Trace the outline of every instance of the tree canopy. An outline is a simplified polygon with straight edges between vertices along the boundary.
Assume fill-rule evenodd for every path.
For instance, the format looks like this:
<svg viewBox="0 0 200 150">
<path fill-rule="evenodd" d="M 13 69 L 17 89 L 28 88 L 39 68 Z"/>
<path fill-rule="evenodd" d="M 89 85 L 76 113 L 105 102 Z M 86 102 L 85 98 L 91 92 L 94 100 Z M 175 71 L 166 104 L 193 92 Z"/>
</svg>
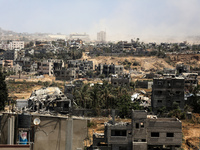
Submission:
<svg viewBox="0 0 200 150">
<path fill-rule="evenodd" d="M 5 79 L 5 77 L 1 71 L 0 72 L 0 110 L 3 110 L 5 106 L 5 102 L 7 102 L 8 98 L 8 93 L 6 84 Z"/>
</svg>

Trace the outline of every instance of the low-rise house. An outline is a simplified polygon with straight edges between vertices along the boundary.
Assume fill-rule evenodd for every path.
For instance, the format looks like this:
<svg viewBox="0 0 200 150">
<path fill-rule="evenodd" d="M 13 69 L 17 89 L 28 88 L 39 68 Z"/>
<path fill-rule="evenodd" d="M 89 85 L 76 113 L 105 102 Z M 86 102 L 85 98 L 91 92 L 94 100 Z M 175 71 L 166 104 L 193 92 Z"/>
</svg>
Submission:
<svg viewBox="0 0 200 150">
<path fill-rule="evenodd" d="M 148 116 L 146 111 L 139 111 L 135 110 L 137 111 L 132 111 L 132 119 L 131 123 L 129 122 L 122 122 L 116 123 L 113 116 L 113 120 L 104 124 L 105 125 L 104 134 L 100 134 L 96 133 L 93 134 L 93 145 L 89 148 L 94 149 L 107 149 L 111 150 L 115 149 L 132 150 L 144 150 L 157 148 L 158 149 L 166 148 L 175 149 L 175 147 L 180 147 L 182 143 L 182 125 L 181 121 L 175 118 L 158 118 L 155 116 L 149 115 Z"/>
<path fill-rule="evenodd" d="M 131 79 L 129 74 L 123 74 L 125 75 L 121 75 L 117 77 L 118 76 L 112 76 L 111 79 L 111 84 L 116 87 L 121 86 L 125 87 L 129 87 L 130 85 L 130 83 Z"/>
</svg>

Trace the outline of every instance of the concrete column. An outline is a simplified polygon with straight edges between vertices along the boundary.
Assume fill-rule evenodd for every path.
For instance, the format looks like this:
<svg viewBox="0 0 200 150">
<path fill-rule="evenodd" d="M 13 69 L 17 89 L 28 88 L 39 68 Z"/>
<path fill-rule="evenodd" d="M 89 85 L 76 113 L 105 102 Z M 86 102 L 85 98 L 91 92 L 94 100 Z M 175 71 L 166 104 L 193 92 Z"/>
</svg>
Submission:
<svg viewBox="0 0 200 150">
<path fill-rule="evenodd" d="M 15 121 L 15 117 L 13 116 L 9 118 L 8 121 L 8 135 L 7 144 L 11 144 L 9 145 L 14 144 L 14 135 L 15 131 L 14 133 Z"/>
<path fill-rule="evenodd" d="M 70 118 L 65 121 L 67 121 L 66 126 L 67 124 L 66 131 L 66 148 L 64 149 L 68 150 L 72 150 L 73 140 L 73 120 L 74 119 Z"/>
</svg>

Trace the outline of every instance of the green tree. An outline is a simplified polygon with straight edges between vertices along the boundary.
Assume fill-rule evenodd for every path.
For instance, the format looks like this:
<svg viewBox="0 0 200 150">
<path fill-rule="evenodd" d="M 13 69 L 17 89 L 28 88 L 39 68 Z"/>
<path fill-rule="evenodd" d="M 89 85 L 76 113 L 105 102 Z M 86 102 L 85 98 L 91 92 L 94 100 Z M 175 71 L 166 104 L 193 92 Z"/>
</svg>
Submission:
<svg viewBox="0 0 200 150">
<path fill-rule="evenodd" d="M 82 86 L 80 90 L 76 90 L 75 95 L 76 100 L 78 105 L 82 107 L 83 108 L 90 108 L 91 106 L 90 99 L 91 101 L 88 89 L 88 85 L 86 84 Z"/>
<path fill-rule="evenodd" d="M 7 103 L 8 98 L 8 94 L 7 87 L 5 81 L 5 77 L 1 71 L 0 72 L 0 110 L 3 110 L 5 106 L 6 101 Z"/>
</svg>

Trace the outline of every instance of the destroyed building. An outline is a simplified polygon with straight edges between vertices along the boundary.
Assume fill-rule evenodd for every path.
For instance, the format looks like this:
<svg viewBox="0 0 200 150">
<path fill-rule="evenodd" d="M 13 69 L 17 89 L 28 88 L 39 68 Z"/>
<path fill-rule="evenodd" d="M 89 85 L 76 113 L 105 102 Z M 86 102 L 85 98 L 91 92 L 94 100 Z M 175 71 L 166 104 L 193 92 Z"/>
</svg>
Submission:
<svg viewBox="0 0 200 150">
<path fill-rule="evenodd" d="M 176 69 L 164 68 L 163 70 L 163 74 L 165 74 L 174 75 L 175 77 L 176 73 Z"/>
<path fill-rule="evenodd" d="M 130 85 L 131 77 L 130 79 L 130 74 L 124 74 L 122 75 L 116 76 L 112 76 L 111 79 L 111 84 L 116 87 L 121 86 L 125 87 L 129 87 Z"/>
<path fill-rule="evenodd" d="M 197 87 L 198 83 L 198 78 L 197 80 L 198 74 L 199 73 L 182 73 L 183 78 L 184 76 L 185 82 L 185 88 L 187 89 Z"/>
<path fill-rule="evenodd" d="M 164 77 L 161 78 L 155 78 L 153 79 L 152 94 L 152 100 L 151 98 L 152 108 L 154 113 L 157 113 L 158 109 L 162 107 L 166 107 L 168 111 L 169 110 L 171 109 L 175 101 L 183 111 L 184 107 L 184 91 L 185 81 L 183 77 L 176 77 L 172 78 Z"/>
<path fill-rule="evenodd" d="M 76 73 L 77 69 L 75 68 L 69 68 L 65 69 L 67 68 L 61 68 L 63 69 L 58 69 L 54 70 L 54 74 L 56 78 L 56 80 L 72 80 L 76 78 Z"/>
<path fill-rule="evenodd" d="M 178 74 L 187 73 L 191 72 L 190 71 L 190 66 L 188 65 L 184 65 L 184 63 L 181 63 L 176 65 L 176 69 Z"/>
<path fill-rule="evenodd" d="M 180 147 L 182 143 L 182 124 L 180 120 L 173 118 L 158 118 L 155 116 L 149 115 L 148 116 L 146 111 L 132 111 L 132 122 L 130 123 L 122 122 L 116 123 L 114 119 L 110 122 L 105 123 L 104 126 L 105 124 L 104 134 L 93 133 L 93 145 L 89 148 L 94 149 L 101 149 L 116 150 L 114 149 L 121 150 L 144 150 L 157 148 L 158 149 L 167 148 L 171 149 L 171 150 L 176 148 L 174 147 Z"/>
<path fill-rule="evenodd" d="M 70 113 L 70 111 L 72 106 L 71 100 L 66 97 L 60 90 L 58 87 L 47 87 L 49 88 L 44 88 L 37 90 L 33 91 L 29 99 L 28 100 L 28 106 L 27 110 L 32 111 L 37 111 L 42 113 L 49 112 Z"/>
<path fill-rule="evenodd" d="M 97 66 L 95 66 L 95 70 L 97 71 L 97 74 L 103 74 L 107 77 L 111 74 L 115 74 L 122 75 L 123 73 L 124 68 L 123 65 L 116 65 L 112 63 L 113 64 L 109 65 L 105 63 L 106 64 L 100 64 Z"/>
</svg>

